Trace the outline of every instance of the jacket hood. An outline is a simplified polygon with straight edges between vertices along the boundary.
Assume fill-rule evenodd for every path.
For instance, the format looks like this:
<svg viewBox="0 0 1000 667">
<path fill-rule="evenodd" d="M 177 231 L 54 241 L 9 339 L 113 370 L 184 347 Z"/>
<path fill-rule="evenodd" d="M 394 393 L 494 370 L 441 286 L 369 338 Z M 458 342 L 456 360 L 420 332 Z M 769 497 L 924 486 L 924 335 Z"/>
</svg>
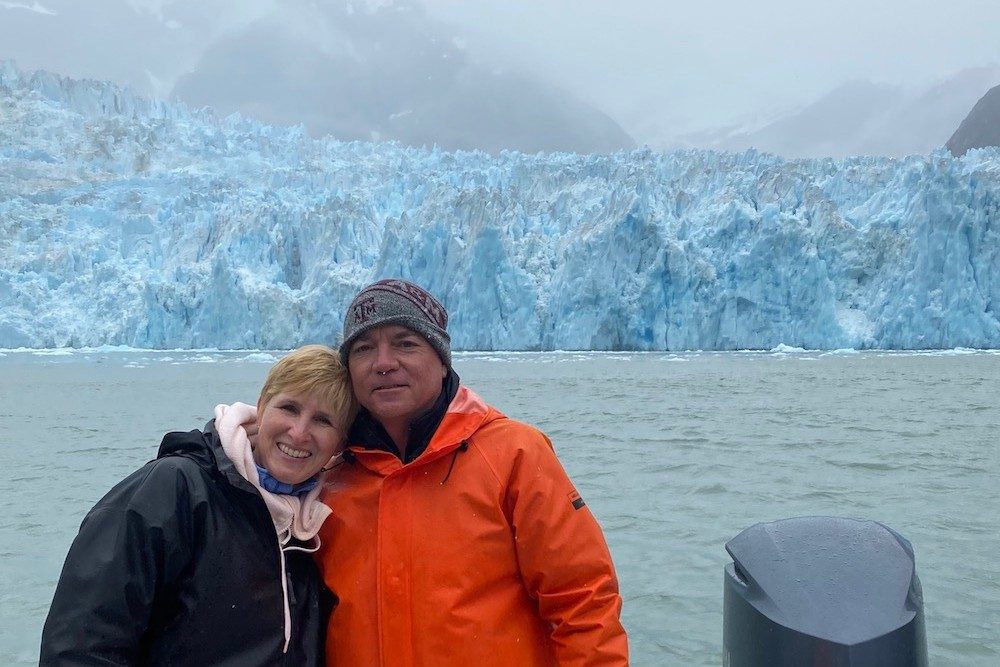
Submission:
<svg viewBox="0 0 1000 667">
<path fill-rule="evenodd" d="M 449 405 L 444 417 L 436 430 L 426 451 L 428 453 L 447 451 L 460 444 L 485 425 L 493 421 L 506 418 L 504 413 L 487 404 L 476 392 L 462 385 Z"/>
<path fill-rule="evenodd" d="M 215 426 L 215 419 L 211 419 L 205 426 L 202 431 L 196 430 L 185 432 L 172 432 L 164 435 L 157 454 L 157 459 L 172 456 L 185 456 L 195 461 L 206 470 L 216 470 L 223 475 L 230 484 L 247 492 L 256 493 L 256 488 L 240 474 L 224 451 Z"/>
<path fill-rule="evenodd" d="M 186 432 L 170 432 L 164 435 L 158 450 L 156 459 L 177 455 L 185 455 L 202 463 L 212 465 L 216 464 L 216 456 L 213 450 L 214 419 L 206 425 L 204 431 L 194 430 Z"/>
</svg>

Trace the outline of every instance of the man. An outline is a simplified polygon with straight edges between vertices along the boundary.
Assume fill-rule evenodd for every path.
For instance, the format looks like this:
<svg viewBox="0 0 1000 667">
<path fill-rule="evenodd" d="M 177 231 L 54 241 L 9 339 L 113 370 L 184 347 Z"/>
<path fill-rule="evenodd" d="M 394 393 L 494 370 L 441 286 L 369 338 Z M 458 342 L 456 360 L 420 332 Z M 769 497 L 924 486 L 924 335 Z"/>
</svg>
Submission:
<svg viewBox="0 0 1000 667">
<path fill-rule="evenodd" d="M 321 532 L 320 567 L 326 583 L 339 599 L 327 634 L 327 661 L 331 665 L 521 667 L 541 666 L 627 665 L 627 638 L 619 619 L 621 604 L 616 575 L 601 529 L 561 467 L 546 436 L 534 428 L 507 418 L 462 384 L 452 368 L 446 309 L 420 286 L 402 280 L 382 280 L 360 290 L 347 311 L 340 351 L 362 410 L 351 428 L 343 464 L 332 470 L 322 498 L 333 510 Z"/>
</svg>

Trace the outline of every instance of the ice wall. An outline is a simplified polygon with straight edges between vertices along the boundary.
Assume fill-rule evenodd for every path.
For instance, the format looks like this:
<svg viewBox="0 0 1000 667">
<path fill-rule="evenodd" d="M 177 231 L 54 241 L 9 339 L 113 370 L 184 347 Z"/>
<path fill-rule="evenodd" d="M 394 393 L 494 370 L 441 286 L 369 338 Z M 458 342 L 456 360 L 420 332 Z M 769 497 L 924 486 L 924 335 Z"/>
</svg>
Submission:
<svg viewBox="0 0 1000 667">
<path fill-rule="evenodd" d="M 286 348 L 308 341 L 336 341 L 346 305 L 359 286 L 383 276 L 403 276 L 425 285 L 449 307 L 454 344 L 457 349 L 766 349 L 781 344 L 811 348 L 875 347 L 896 348 L 1000 347 L 1000 152 L 982 149 L 956 159 L 944 152 L 901 159 L 787 160 L 754 151 L 733 154 L 693 151 L 659 154 L 643 150 L 609 156 L 452 153 L 394 145 L 309 139 L 301 128 L 268 127 L 235 115 L 221 120 L 208 111 L 144 100 L 109 84 L 20 71 L 0 63 L 0 347 L 88 346 Z"/>
</svg>

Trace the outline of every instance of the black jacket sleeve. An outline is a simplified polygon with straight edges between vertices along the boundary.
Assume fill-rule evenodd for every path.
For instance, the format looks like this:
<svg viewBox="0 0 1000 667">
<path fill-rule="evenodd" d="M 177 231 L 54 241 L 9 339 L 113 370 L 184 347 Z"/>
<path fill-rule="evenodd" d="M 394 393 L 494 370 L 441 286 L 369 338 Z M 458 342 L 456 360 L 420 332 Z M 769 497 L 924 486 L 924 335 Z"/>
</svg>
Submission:
<svg viewBox="0 0 1000 667">
<path fill-rule="evenodd" d="M 194 513 L 188 488 L 188 467 L 196 467 L 195 463 L 182 457 L 169 457 L 151 462 L 115 486 L 86 516 L 67 556 L 42 633 L 40 665 L 131 665 L 142 661 L 144 639 L 157 617 L 169 612 L 172 587 L 190 559 L 194 537 L 192 524 Z"/>
</svg>

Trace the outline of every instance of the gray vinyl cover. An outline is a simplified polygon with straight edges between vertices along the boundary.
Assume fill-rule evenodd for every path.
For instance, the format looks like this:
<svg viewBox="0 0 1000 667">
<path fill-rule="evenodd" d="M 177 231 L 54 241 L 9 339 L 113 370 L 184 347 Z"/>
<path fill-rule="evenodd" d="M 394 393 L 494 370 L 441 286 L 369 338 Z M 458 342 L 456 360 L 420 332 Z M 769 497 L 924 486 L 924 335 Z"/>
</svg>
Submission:
<svg viewBox="0 0 1000 667">
<path fill-rule="evenodd" d="M 926 656 L 921 589 L 915 570 L 911 543 L 891 529 L 876 521 L 829 517 L 802 517 L 752 525 L 725 545 L 734 562 L 726 567 L 726 603 L 724 625 L 726 665 L 797 665 L 828 664 L 926 665 Z M 796 652 L 825 657 L 819 662 Z M 752 661 L 744 653 L 756 656 Z"/>
</svg>

